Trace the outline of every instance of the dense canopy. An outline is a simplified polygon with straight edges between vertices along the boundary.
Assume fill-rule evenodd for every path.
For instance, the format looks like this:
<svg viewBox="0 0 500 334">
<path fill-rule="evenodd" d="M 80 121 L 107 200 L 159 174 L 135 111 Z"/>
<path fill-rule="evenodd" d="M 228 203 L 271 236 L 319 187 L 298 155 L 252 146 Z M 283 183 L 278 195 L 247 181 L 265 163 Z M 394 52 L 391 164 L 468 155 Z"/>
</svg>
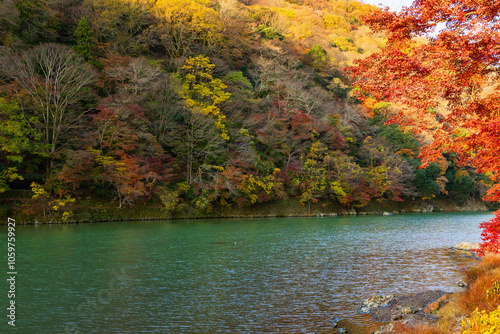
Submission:
<svg viewBox="0 0 500 334">
<path fill-rule="evenodd" d="M 392 117 L 392 121 L 411 128 L 417 133 L 425 135 L 427 142 L 420 155 L 424 161 L 424 166 L 433 161 L 438 161 L 444 152 L 457 154 L 463 164 L 471 165 L 490 176 L 496 183 L 487 193 L 486 200 L 500 201 L 500 131 L 500 87 L 498 83 L 498 65 L 500 54 L 500 27 L 499 14 L 500 4 L 496 1 L 442 1 L 418 0 L 412 6 L 404 9 L 398 14 L 387 11 L 374 12 L 365 19 L 375 31 L 384 31 L 388 40 L 387 45 L 379 52 L 357 62 L 348 70 L 361 90 L 357 94 L 369 96 L 381 101 L 391 101 L 400 106 L 400 112 Z M 481 225 L 484 229 L 482 251 L 499 252 L 499 217 Z M 430 37 L 425 42 L 416 38 L 425 36 Z"/>
</svg>

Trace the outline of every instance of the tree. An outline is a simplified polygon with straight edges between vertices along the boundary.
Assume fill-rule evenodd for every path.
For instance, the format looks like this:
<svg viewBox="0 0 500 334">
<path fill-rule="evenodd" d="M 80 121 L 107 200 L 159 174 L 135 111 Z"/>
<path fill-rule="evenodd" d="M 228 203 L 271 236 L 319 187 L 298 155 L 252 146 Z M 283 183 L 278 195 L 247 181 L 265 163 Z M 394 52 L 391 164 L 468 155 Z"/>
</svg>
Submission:
<svg viewBox="0 0 500 334">
<path fill-rule="evenodd" d="M 183 74 L 182 95 L 185 106 L 184 123 L 179 130 L 182 135 L 182 143 L 178 146 L 181 148 L 182 154 L 186 159 L 187 167 L 187 176 L 186 180 L 189 185 L 197 178 L 200 179 L 202 171 L 199 167 L 208 164 L 207 158 L 217 155 L 223 140 L 228 140 L 229 138 L 225 124 L 223 122 L 226 116 L 220 110 L 219 105 L 228 99 L 231 94 L 225 91 L 226 85 L 219 79 L 212 77 L 212 70 L 215 66 L 209 61 L 208 57 L 200 56 L 188 58 L 182 68 Z M 219 130 L 219 135 L 213 130 Z M 209 120 L 216 119 L 211 123 Z"/>
<path fill-rule="evenodd" d="M 88 64 L 69 47 L 57 44 L 42 44 L 12 57 L 9 67 L 5 69 L 10 78 L 14 79 L 18 87 L 16 95 L 19 99 L 19 103 L 22 108 L 27 120 L 36 119 L 41 123 L 30 122 L 32 126 L 38 127 L 42 135 L 42 141 L 49 148 L 49 152 L 53 155 L 56 151 L 61 141 L 61 136 L 73 126 L 77 120 L 87 110 L 81 111 L 71 108 L 81 97 L 85 96 L 85 87 L 92 83 L 95 76 L 95 73 Z M 21 98 L 27 96 L 26 101 Z"/>
<path fill-rule="evenodd" d="M 91 64 L 96 64 L 95 59 L 95 41 L 93 33 L 85 17 L 82 17 L 75 31 L 74 36 L 76 40 L 76 44 L 74 48 L 77 54 L 81 56 L 88 62 Z"/>
<path fill-rule="evenodd" d="M 164 49 L 167 55 L 171 58 L 176 58 L 183 55 L 189 55 L 195 46 L 211 47 L 217 42 L 222 28 L 222 23 L 219 15 L 216 11 L 209 7 L 210 2 L 206 0 L 162 0 L 156 1 L 150 12 L 154 24 L 147 30 L 153 45 L 158 41 Z"/>
<path fill-rule="evenodd" d="M 366 96 L 370 95 L 380 101 L 390 101 L 402 106 L 401 111 L 390 120 L 411 127 L 416 131 L 431 130 L 433 140 L 422 149 L 423 166 L 438 160 L 443 152 L 456 152 L 462 161 L 476 167 L 479 172 L 489 172 L 496 183 L 488 192 L 486 199 L 500 201 L 500 195 L 500 115 L 500 88 L 497 71 L 500 55 L 497 41 L 500 36 L 500 23 L 497 19 L 498 3 L 492 2 L 461 0 L 445 1 L 416 0 L 412 6 L 396 14 L 385 10 L 374 12 L 366 17 L 366 22 L 376 31 L 385 31 L 388 42 L 382 51 L 357 62 L 355 66 L 348 69 L 360 94 Z M 498 225 L 493 225 L 500 215 L 497 211 L 497 218 L 481 226 L 487 231 L 495 230 L 497 238 L 483 236 L 481 251 L 489 250 L 498 252 Z M 425 36 L 435 31 L 437 23 L 445 24 L 443 29 L 422 44 L 414 37 Z"/>
<path fill-rule="evenodd" d="M 105 188 L 112 188 L 120 209 L 126 204 L 130 205 L 139 198 L 150 195 L 152 188 L 156 181 L 167 179 L 167 166 L 161 162 L 163 166 L 159 168 L 154 168 L 150 152 L 146 152 L 144 146 L 149 150 L 155 151 L 157 160 L 161 160 L 162 152 L 157 143 L 146 135 L 136 123 L 140 123 L 144 118 L 143 113 L 134 106 L 127 106 L 117 110 L 113 110 L 108 107 L 100 106 L 97 114 L 93 115 L 92 131 L 85 142 L 84 150 L 76 151 L 69 150 L 67 160 L 61 171 L 55 178 L 62 181 L 68 192 L 77 192 L 83 183 L 92 182 Z M 141 146 L 141 140 L 145 142 Z"/>
<path fill-rule="evenodd" d="M 300 201 L 302 205 L 308 204 L 308 213 L 311 213 L 311 203 L 317 203 L 318 199 L 317 198 L 325 194 L 328 183 L 327 176 L 327 171 L 322 161 L 327 149 L 321 142 L 317 141 L 312 143 L 309 153 L 301 159 L 303 163 L 302 170 L 298 173 L 297 178 L 292 181 L 295 187 L 298 188 L 301 193 L 301 197 Z"/>
<path fill-rule="evenodd" d="M 311 61 L 312 65 L 316 70 L 320 71 L 326 67 L 327 61 L 327 53 L 325 49 L 320 45 L 318 44 L 314 44 L 308 52 L 307 54 Z"/>
<path fill-rule="evenodd" d="M 83 6 L 92 9 L 93 17 L 88 17 L 91 22 L 100 41 L 112 43 L 113 50 L 122 53 L 131 52 L 136 53 L 145 51 L 145 47 L 142 42 L 144 36 L 144 32 L 151 24 L 152 19 L 150 13 L 152 2 L 139 0 L 83 0 Z"/>
<path fill-rule="evenodd" d="M 19 13 L 18 18 L 18 35 L 29 43 L 35 44 L 45 42 L 51 42 L 55 40 L 57 35 L 56 28 L 57 24 L 50 11 L 42 1 L 36 0 L 16 0 L 14 3 Z"/>
<path fill-rule="evenodd" d="M 24 180 L 18 173 L 18 168 L 21 164 L 26 154 L 43 155 L 43 147 L 40 141 L 40 133 L 30 127 L 28 122 L 20 112 L 19 107 L 14 103 L 9 103 L 0 97 L 0 193 L 10 190 L 8 183 L 17 180 Z M 32 123 L 37 121 L 32 119 Z"/>
</svg>

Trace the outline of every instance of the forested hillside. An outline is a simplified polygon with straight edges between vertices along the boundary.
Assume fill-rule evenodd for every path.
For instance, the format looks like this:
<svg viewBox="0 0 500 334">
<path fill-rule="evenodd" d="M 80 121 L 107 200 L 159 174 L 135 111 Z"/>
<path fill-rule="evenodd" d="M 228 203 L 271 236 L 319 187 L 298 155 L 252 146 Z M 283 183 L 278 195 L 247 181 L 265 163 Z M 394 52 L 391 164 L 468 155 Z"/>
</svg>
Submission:
<svg viewBox="0 0 500 334">
<path fill-rule="evenodd" d="M 243 206 L 295 197 L 307 207 L 321 199 L 349 208 L 366 206 L 372 200 L 395 201 L 448 196 L 459 203 L 470 197 L 482 198 L 491 184 L 488 177 L 459 164 L 452 154 L 420 170 L 419 145 L 427 140 L 424 133 L 418 139 L 394 125 L 385 125 L 388 110 L 396 107 L 384 102 L 374 103 L 372 99 L 357 100 L 343 69 L 354 61 L 372 54 L 385 44 L 385 40 L 363 24 L 363 15 L 379 9 L 356 1 L 299 0 L 290 2 L 278 0 L 160 0 L 156 1 L 136 0 L 18 0 L 0 2 L 0 190 L 2 214 L 12 213 L 54 220 L 70 220 L 73 210 L 99 205 L 110 208 L 139 207 L 160 207 L 169 213 L 189 206 L 206 213 L 220 206 Z"/>
</svg>

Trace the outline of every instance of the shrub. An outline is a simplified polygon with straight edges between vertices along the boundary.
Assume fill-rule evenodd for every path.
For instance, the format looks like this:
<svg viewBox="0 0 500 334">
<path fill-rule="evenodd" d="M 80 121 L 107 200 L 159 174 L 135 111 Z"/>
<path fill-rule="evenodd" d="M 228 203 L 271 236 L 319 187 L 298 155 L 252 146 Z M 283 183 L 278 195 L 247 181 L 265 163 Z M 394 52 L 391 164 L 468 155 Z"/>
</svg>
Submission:
<svg viewBox="0 0 500 334">
<path fill-rule="evenodd" d="M 395 322 L 392 330 L 391 333 L 395 333 L 416 334 L 444 334 L 441 330 L 436 327 L 429 325 L 410 326 L 410 325 L 400 322 Z"/>
<path fill-rule="evenodd" d="M 476 308 L 471 317 L 461 321 L 461 334 L 474 334 L 478 333 L 485 334 L 492 334 L 499 333 L 500 329 L 500 305 L 496 309 L 490 312 L 480 311 Z"/>
<path fill-rule="evenodd" d="M 265 25 L 259 25 L 257 29 L 260 34 L 261 34 L 263 38 L 271 40 L 276 39 L 283 40 L 284 37 L 273 27 L 269 27 Z"/>
<path fill-rule="evenodd" d="M 478 265 L 468 268 L 465 272 L 465 278 L 470 287 L 462 296 L 458 302 L 461 307 L 469 312 L 473 312 L 477 308 L 482 311 L 490 312 L 494 310 L 500 302 L 500 256 L 496 255 L 487 255 Z"/>
</svg>

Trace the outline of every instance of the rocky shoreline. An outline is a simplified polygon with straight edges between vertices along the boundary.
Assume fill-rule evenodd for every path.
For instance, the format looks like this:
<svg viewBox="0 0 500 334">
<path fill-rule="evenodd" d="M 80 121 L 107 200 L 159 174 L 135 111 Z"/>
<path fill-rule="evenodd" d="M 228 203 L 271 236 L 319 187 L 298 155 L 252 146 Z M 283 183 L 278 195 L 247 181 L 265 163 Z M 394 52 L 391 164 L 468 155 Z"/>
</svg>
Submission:
<svg viewBox="0 0 500 334">
<path fill-rule="evenodd" d="M 397 322 L 411 327 L 428 326 L 436 326 L 440 319 L 435 315 L 440 308 L 446 304 L 453 301 L 454 293 L 438 290 L 432 290 L 403 296 L 387 295 L 376 295 L 363 301 L 357 312 L 361 314 L 368 314 L 374 322 L 386 323 L 378 330 L 371 334 L 403 334 L 393 331 Z M 473 251 L 479 247 L 479 243 L 461 242 L 450 248 L 460 251 L 465 251 L 471 254 L 466 256 L 477 260 L 479 259 Z M 465 288 L 469 287 L 463 281 L 459 281 L 458 286 Z"/>
<path fill-rule="evenodd" d="M 396 296 L 392 295 L 382 296 L 380 295 L 374 296 L 364 301 L 358 311 L 360 313 L 368 313 L 373 320 L 377 322 L 384 322 L 389 324 L 384 326 L 378 331 L 373 334 L 379 334 L 392 333 L 394 322 L 399 321 L 411 326 L 428 325 L 436 325 L 438 321 L 437 317 L 430 312 L 436 307 L 431 304 L 437 305 L 450 293 L 440 290 L 434 290 L 403 296 Z"/>
</svg>

